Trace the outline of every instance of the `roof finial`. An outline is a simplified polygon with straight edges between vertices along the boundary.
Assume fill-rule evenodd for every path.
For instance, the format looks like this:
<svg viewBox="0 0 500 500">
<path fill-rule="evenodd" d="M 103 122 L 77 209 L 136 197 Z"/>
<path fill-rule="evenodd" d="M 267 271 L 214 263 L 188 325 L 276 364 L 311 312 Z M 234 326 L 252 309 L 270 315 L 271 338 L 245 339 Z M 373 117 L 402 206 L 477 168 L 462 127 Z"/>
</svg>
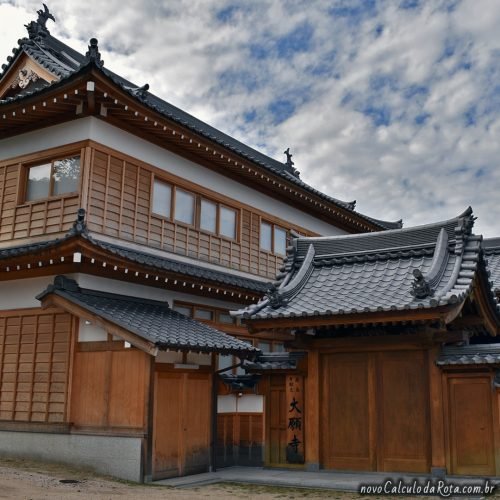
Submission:
<svg viewBox="0 0 500 500">
<path fill-rule="evenodd" d="M 27 28 L 30 39 L 38 39 L 50 33 L 46 26 L 47 21 L 50 19 L 55 22 L 56 20 L 54 16 L 50 12 L 46 4 L 42 4 L 43 6 L 43 10 L 41 9 L 37 11 L 38 17 L 36 21 L 31 21 L 29 24 L 24 26 Z"/>
<path fill-rule="evenodd" d="M 288 147 L 284 152 L 287 158 L 287 160 L 285 164 L 288 168 L 291 173 L 297 177 L 300 177 L 298 170 L 293 167 L 294 163 L 292 160 L 292 156 L 293 156 L 290 152 L 290 148 Z"/>
<path fill-rule="evenodd" d="M 94 62 L 100 69 L 104 64 L 104 61 L 101 60 L 101 55 L 98 49 L 98 40 L 95 38 L 91 38 L 89 42 L 88 50 L 85 55 L 85 59 L 86 63 Z"/>
</svg>

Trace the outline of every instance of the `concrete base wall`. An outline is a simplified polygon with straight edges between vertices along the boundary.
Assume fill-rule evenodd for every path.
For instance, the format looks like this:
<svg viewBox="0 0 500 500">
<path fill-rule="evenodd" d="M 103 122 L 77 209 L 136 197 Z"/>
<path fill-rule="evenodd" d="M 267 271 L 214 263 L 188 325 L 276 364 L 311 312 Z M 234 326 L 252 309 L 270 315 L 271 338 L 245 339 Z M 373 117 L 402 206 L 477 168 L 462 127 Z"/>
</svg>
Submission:
<svg viewBox="0 0 500 500">
<path fill-rule="evenodd" d="M 141 462 L 142 458 L 141 445 L 141 438 L 133 437 L 116 437 L 24 432 L 0 431 L 0 455 L 15 457 L 20 457 L 66 463 L 75 466 L 83 466 L 91 468 L 97 472 L 136 482 L 142 482 L 142 475 Z"/>
</svg>

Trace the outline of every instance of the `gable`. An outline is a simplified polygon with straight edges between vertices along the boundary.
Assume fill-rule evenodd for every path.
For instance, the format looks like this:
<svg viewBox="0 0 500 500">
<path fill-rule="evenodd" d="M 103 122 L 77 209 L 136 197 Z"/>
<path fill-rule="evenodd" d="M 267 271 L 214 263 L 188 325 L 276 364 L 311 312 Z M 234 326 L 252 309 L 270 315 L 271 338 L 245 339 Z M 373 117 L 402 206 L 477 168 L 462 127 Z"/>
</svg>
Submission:
<svg viewBox="0 0 500 500">
<path fill-rule="evenodd" d="M 28 92 L 32 90 L 41 88 L 58 80 L 57 76 L 53 74 L 43 67 L 25 53 L 23 51 L 18 57 L 16 61 L 0 80 L 0 101 L 9 97 L 14 97 L 24 92 Z"/>
</svg>

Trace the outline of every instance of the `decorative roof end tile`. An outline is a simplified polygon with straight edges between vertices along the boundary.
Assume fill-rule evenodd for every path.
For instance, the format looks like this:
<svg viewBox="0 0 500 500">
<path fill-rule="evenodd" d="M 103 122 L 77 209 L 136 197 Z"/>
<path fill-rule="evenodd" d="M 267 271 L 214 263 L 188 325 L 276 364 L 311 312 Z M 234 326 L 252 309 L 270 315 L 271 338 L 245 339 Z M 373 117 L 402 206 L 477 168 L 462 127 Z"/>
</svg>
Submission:
<svg viewBox="0 0 500 500">
<path fill-rule="evenodd" d="M 95 38 L 91 38 L 89 42 L 88 50 L 85 56 L 85 63 L 93 63 L 101 69 L 104 65 L 104 61 L 102 61 L 100 53 L 98 47 L 98 40 Z"/>
<path fill-rule="evenodd" d="M 72 236 L 83 235 L 88 235 L 88 230 L 85 219 L 85 215 L 86 213 L 84 208 L 80 208 L 77 213 L 77 218 L 72 227 L 68 232 L 66 236 L 68 237 Z"/>
</svg>

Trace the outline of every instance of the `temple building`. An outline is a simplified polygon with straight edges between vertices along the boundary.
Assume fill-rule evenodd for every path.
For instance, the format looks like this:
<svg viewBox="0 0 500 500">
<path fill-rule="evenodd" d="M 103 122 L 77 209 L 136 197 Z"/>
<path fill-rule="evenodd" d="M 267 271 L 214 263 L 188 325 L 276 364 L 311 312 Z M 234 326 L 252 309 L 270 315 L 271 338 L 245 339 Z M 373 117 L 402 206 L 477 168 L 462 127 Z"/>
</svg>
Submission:
<svg viewBox="0 0 500 500">
<path fill-rule="evenodd" d="M 105 68 L 96 39 L 90 40 L 87 53 L 82 55 L 51 35 L 46 23 L 56 20 L 44 5 L 0 73 L 0 452 L 89 465 L 109 474 L 140 481 L 204 471 L 223 465 L 264 463 L 264 386 L 253 373 L 245 377 L 241 362 L 264 352 L 282 352 L 290 334 L 251 335 L 229 312 L 260 300 L 280 267 L 292 234 L 311 236 L 381 231 L 402 225 L 374 219 L 355 210 L 355 202 L 344 202 L 320 192 L 301 180 L 287 148 L 284 163 L 268 157 L 151 94 L 148 85 L 137 86 Z"/>
<path fill-rule="evenodd" d="M 322 193 L 301 180 L 288 147 L 283 163 L 242 143 L 155 96 L 146 85 L 135 85 L 104 67 L 96 38 L 90 40 L 87 53 L 82 55 L 51 35 L 46 23 L 56 20 L 44 5 L 0 73 L 0 453 L 86 465 L 106 473 L 134 481 L 146 481 L 206 471 L 233 464 L 326 469 L 500 475 L 499 413 L 500 347 L 493 342 L 499 330 L 500 242 L 474 235 L 472 209 L 448 221 L 403 230 L 401 221 L 387 222 L 359 213 L 354 205 Z"/>
</svg>

